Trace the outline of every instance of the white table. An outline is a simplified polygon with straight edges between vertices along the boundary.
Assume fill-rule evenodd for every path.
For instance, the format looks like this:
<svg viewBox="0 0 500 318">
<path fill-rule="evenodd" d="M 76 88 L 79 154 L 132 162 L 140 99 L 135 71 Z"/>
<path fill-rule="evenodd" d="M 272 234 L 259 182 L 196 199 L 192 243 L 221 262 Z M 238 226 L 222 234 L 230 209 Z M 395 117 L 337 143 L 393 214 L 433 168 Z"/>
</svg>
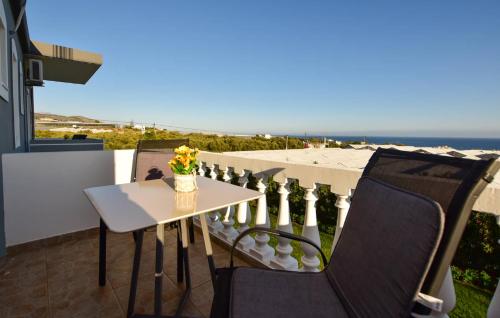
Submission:
<svg viewBox="0 0 500 318">
<path fill-rule="evenodd" d="M 121 233 L 126 232 L 135 232 L 136 242 L 127 317 L 166 317 L 161 315 L 161 303 L 164 241 L 164 224 L 180 221 L 183 252 L 184 269 L 186 274 L 186 290 L 175 316 L 179 315 L 190 291 L 190 280 L 188 254 L 188 243 L 186 218 L 199 215 L 207 257 L 213 281 L 215 277 L 211 243 L 205 213 L 260 198 L 263 194 L 259 192 L 230 184 L 199 176 L 197 178 L 198 190 L 190 193 L 178 193 L 173 188 L 173 179 L 156 180 L 117 185 L 104 186 L 85 189 L 85 193 L 95 208 L 101 219 L 101 233 L 104 225 L 112 231 Z M 157 227 L 155 279 L 155 315 L 134 315 L 134 307 L 144 229 L 155 226 Z M 103 276 L 101 264 L 105 264 L 105 240 L 100 239 L 100 282 Z"/>
</svg>

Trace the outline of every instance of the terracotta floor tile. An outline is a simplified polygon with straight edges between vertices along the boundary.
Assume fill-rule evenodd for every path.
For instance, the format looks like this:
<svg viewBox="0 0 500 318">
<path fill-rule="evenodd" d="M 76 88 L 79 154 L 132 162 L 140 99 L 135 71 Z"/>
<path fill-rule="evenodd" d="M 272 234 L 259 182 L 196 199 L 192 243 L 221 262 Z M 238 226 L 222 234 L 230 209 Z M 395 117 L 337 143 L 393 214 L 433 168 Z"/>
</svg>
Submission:
<svg viewBox="0 0 500 318">
<path fill-rule="evenodd" d="M 125 317 L 127 307 L 132 266 L 135 244 L 131 233 L 119 234 L 108 232 L 107 239 L 107 283 L 105 287 L 98 287 L 98 228 L 86 231 L 56 237 L 8 249 L 9 255 L 0 259 L 0 317 L 49 317 L 53 318 L 64 317 Z M 208 317 L 213 296 L 212 285 L 202 235 L 196 230 L 194 244 L 189 244 L 189 255 L 192 283 L 192 293 L 185 306 L 184 314 L 199 317 Z M 174 314 L 184 289 L 184 283 L 177 284 L 177 230 L 167 227 L 165 233 L 164 267 L 162 305 L 164 314 Z M 140 268 L 136 306 L 136 313 L 152 313 L 154 298 L 154 278 L 156 231 L 152 229 L 145 232 Z M 229 262 L 229 251 L 213 242 L 214 259 L 217 266 L 226 266 Z M 236 257 L 236 264 L 240 266 L 247 264 Z"/>
</svg>

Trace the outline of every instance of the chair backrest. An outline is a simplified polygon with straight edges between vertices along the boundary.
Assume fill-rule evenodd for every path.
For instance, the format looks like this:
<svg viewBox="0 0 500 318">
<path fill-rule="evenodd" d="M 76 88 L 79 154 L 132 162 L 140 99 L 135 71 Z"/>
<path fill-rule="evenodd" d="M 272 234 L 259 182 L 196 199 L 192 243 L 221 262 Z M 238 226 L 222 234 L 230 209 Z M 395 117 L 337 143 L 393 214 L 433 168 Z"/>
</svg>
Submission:
<svg viewBox="0 0 500 318">
<path fill-rule="evenodd" d="M 189 139 L 172 139 L 168 140 L 140 140 L 138 143 L 134 163 L 132 177 L 132 181 L 139 181 L 159 179 L 163 177 L 168 177 L 173 175 L 168 166 L 168 162 L 175 156 L 174 149 L 183 145 L 189 145 Z"/>
<path fill-rule="evenodd" d="M 440 204 L 445 214 L 445 225 L 443 237 L 431 267 L 422 288 L 422 292 L 433 296 L 437 296 L 449 266 L 453 258 L 466 225 L 474 203 L 477 198 L 498 171 L 500 164 L 492 160 L 475 160 L 437 155 L 378 148 L 363 171 L 363 176 L 368 176 L 407 190 L 427 196 Z"/>
<path fill-rule="evenodd" d="M 345 224 L 326 271 L 327 275 L 348 312 L 350 317 L 409 317 L 417 294 L 420 289 L 438 245 L 444 227 L 444 215 L 439 204 L 428 198 L 384 183 L 368 177 L 362 177 L 358 183 Z"/>
</svg>

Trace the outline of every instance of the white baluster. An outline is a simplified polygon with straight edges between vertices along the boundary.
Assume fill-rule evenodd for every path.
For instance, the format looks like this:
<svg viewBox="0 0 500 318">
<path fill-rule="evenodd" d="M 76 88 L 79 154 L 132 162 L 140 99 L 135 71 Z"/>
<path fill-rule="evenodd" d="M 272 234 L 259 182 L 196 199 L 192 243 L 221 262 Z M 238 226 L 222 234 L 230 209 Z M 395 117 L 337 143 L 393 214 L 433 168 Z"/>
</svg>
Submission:
<svg viewBox="0 0 500 318">
<path fill-rule="evenodd" d="M 218 175 L 216 171 L 217 170 L 217 166 L 214 164 L 213 163 L 210 167 L 210 174 L 209 174 L 211 179 L 213 180 L 217 180 L 217 177 Z"/>
<path fill-rule="evenodd" d="M 204 177 L 205 175 L 205 170 L 203 162 L 199 161 L 198 163 L 198 167 L 197 172 L 200 176 Z M 193 217 L 193 220 L 196 225 L 201 226 L 199 218 L 201 217 L 198 215 Z M 206 217 L 206 214 L 203 215 Z"/>
<path fill-rule="evenodd" d="M 268 243 L 270 238 L 268 234 L 264 233 L 258 233 L 255 237 L 255 246 L 251 249 L 249 253 L 256 258 L 262 262 L 268 264 L 274 256 L 274 250 Z M 270 224 L 267 203 L 266 196 L 264 195 L 258 199 L 257 209 L 256 216 L 256 226 L 269 228 Z M 257 185 L 259 192 L 265 194 L 266 188 L 263 178 L 259 178 Z"/>
<path fill-rule="evenodd" d="M 298 270 L 298 261 L 291 256 L 293 249 L 290 243 L 290 239 L 278 237 L 278 245 L 276 248 L 277 256 L 271 261 L 270 265 L 274 268 L 285 270 Z M 280 203 L 279 208 L 277 229 L 289 233 L 293 233 L 293 229 L 290 214 L 288 196 L 290 192 L 287 183 L 287 178 L 282 184 L 281 182 L 278 191 L 280 195 Z"/>
<path fill-rule="evenodd" d="M 249 206 L 248 201 L 238 204 L 237 219 L 240 225 L 239 231 L 240 233 L 248 229 L 251 221 L 251 211 Z M 238 243 L 237 247 L 245 251 L 248 251 L 255 246 L 255 240 L 249 234 L 241 239 Z M 244 170 L 240 174 L 239 182 L 242 187 L 246 189 L 248 182 L 248 177 L 249 173 Z"/>
<path fill-rule="evenodd" d="M 433 311 L 429 317 L 449 318 L 448 313 L 452 311 L 456 304 L 456 300 L 455 291 L 452 278 L 451 269 L 449 268 L 437 297 L 443 301 L 442 310 L 438 312 Z"/>
<path fill-rule="evenodd" d="M 216 211 L 209 213 L 208 223 L 208 227 L 211 233 L 217 234 L 220 230 L 222 230 L 223 226 L 220 220 L 220 215 L 219 211 Z M 215 163 L 210 166 L 210 178 L 214 180 L 218 179 L 217 178 L 217 175 Z"/>
<path fill-rule="evenodd" d="M 198 167 L 197 171 L 199 175 L 204 177 L 206 172 L 205 168 L 204 167 L 204 163 L 200 161 L 199 160 Z"/>
<path fill-rule="evenodd" d="M 317 223 L 316 213 L 316 209 L 315 205 L 317 198 L 315 191 L 315 187 L 311 188 L 306 188 L 305 190 L 306 192 L 304 197 L 306 201 L 306 213 L 303 228 L 302 235 L 318 245 L 321 246 L 319 231 Z M 315 248 L 310 245 L 306 243 L 302 243 L 302 247 L 304 254 L 301 259 L 303 264 L 303 271 L 319 271 L 320 260 L 317 256 L 318 252 Z"/>
<path fill-rule="evenodd" d="M 337 243 L 346 219 L 350 204 L 348 200 L 349 196 L 345 195 L 336 194 L 337 199 L 335 205 L 336 206 L 338 210 L 337 221 L 337 225 L 336 225 L 334 238 L 331 251 L 333 254 L 333 251 Z"/>
<path fill-rule="evenodd" d="M 219 233 L 222 238 L 227 242 L 232 243 L 236 237 L 237 237 L 238 233 L 234 227 L 234 217 L 235 211 L 234 206 L 230 206 L 220 211 L 224 216 L 222 220 L 223 229 Z M 223 174 L 223 181 L 227 183 L 231 183 L 231 172 L 229 168 L 230 167 L 226 167 Z"/>
<path fill-rule="evenodd" d="M 500 317 L 500 281 L 499 281 L 495 292 L 489 306 L 487 313 L 487 317 L 490 318 L 496 318 Z M 500 226 L 500 216 L 497 216 L 496 219 L 499 226 Z M 500 245 L 500 240 L 498 242 Z"/>
</svg>

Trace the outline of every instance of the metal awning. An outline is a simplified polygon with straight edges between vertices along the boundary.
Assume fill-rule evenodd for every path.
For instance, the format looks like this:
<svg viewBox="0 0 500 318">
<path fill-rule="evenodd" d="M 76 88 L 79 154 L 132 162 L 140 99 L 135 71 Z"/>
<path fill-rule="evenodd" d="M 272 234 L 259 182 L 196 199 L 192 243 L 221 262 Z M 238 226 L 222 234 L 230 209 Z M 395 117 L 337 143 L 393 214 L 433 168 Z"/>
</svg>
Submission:
<svg viewBox="0 0 500 318">
<path fill-rule="evenodd" d="M 103 63 L 103 59 L 101 54 L 81 50 L 37 41 L 31 41 L 31 55 L 32 57 L 43 61 L 43 79 L 50 81 L 84 84 L 90 79 Z"/>
</svg>

